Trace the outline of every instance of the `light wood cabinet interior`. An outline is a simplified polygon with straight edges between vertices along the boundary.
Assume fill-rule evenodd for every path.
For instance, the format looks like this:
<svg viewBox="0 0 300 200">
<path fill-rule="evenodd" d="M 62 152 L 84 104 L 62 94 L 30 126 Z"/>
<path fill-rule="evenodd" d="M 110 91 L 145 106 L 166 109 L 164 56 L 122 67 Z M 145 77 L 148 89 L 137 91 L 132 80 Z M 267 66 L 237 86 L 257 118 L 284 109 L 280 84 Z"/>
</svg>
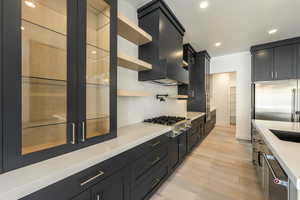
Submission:
<svg viewBox="0 0 300 200">
<path fill-rule="evenodd" d="M 138 26 L 132 22 L 127 18 L 120 13 L 118 13 L 118 35 L 119 35 L 129 41 L 137 45 L 142 45 L 148 43 L 152 41 L 152 36 L 150 35 Z"/>
<path fill-rule="evenodd" d="M 151 70 L 152 69 L 152 65 L 148 63 L 133 57 L 127 55 L 121 52 L 119 52 L 118 55 L 118 66 L 126 68 L 132 70 L 136 71 L 140 71 Z"/>
</svg>

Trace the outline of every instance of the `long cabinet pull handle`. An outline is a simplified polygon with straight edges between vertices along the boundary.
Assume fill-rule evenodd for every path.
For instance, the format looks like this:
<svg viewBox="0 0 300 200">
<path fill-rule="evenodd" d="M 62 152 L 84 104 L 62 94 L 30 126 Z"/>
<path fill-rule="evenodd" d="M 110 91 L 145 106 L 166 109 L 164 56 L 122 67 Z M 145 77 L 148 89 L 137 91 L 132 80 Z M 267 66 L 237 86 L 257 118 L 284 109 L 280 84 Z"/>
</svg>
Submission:
<svg viewBox="0 0 300 200">
<path fill-rule="evenodd" d="M 75 123 L 72 123 L 72 137 L 71 144 L 75 144 L 76 141 L 75 140 L 76 134 L 75 136 L 76 133 L 75 128 L 76 130 Z"/>
<path fill-rule="evenodd" d="M 162 142 L 160 141 L 157 142 L 151 145 L 153 147 L 154 147 L 160 144 Z"/>
<path fill-rule="evenodd" d="M 263 156 L 266 163 L 268 167 L 271 172 L 273 179 L 273 183 L 279 185 L 281 185 L 285 187 L 288 187 L 288 182 L 283 180 L 280 180 L 276 175 L 274 170 L 269 162 L 269 160 L 275 160 L 275 159 L 272 155 L 268 155 L 264 153 L 263 152 Z"/>
<path fill-rule="evenodd" d="M 151 166 L 157 163 L 160 159 L 159 155 L 155 160 L 151 162 Z"/>
<path fill-rule="evenodd" d="M 85 122 L 82 122 L 82 137 L 81 141 L 84 142 L 85 142 L 86 137 L 85 134 Z"/>
<path fill-rule="evenodd" d="M 105 174 L 104 173 L 103 171 L 98 171 L 100 172 L 96 175 L 81 183 L 80 182 L 80 186 L 83 186 L 89 183 L 99 177 Z"/>
<path fill-rule="evenodd" d="M 151 187 L 151 189 L 152 189 L 157 186 L 157 185 L 160 181 L 159 177 L 158 179 L 157 177 Z"/>
</svg>

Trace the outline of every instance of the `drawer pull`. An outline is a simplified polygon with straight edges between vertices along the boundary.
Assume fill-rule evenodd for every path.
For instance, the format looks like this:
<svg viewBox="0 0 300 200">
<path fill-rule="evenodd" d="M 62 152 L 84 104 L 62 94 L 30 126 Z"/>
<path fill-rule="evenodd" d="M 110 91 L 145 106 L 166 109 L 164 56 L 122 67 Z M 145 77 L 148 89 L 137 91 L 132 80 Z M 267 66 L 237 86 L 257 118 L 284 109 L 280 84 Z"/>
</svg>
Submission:
<svg viewBox="0 0 300 200">
<path fill-rule="evenodd" d="M 99 173 L 93 177 L 92 177 L 89 179 L 81 183 L 80 185 L 83 186 L 90 182 L 103 175 L 104 175 L 104 172 L 103 171 L 99 171 Z"/>
<path fill-rule="evenodd" d="M 160 144 L 161 142 L 162 141 L 157 141 L 157 142 L 152 144 L 151 147 L 154 147 Z"/>
<path fill-rule="evenodd" d="M 155 160 L 151 162 L 151 166 L 155 165 L 159 160 L 160 162 L 160 157 L 158 156 Z"/>
<path fill-rule="evenodd" d="M 158 184 L 160 181 L 159 177 L 158 179 L 157 177 L 154 181 L 154 182 L 151 187 L 151 189 L 155 188 Z"/>
</svg>

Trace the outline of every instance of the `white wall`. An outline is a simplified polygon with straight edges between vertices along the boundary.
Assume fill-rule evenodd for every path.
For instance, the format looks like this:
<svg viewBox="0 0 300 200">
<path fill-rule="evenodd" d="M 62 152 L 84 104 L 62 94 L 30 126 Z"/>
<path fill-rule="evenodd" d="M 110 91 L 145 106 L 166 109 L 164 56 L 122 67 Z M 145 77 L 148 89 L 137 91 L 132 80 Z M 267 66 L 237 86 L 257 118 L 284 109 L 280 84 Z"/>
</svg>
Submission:
<svg viewBox="0 0 300 200">
<path fill-rule="evenodd" d="M 237 129 L 236 138 L 250 140 L 251 138 L 251 131 L 250 133 L 251 127 L 251 56 L 250 52 L 243 52 L 239 53 L 222 56 L 216 57 L 211 58 L 211 74 L 217 73 L 232 72 L 237 72 L 236 86 L 237 84 L 237 100 L 236 105 L 237 107 L 236 114 L 237 120 L 236 118 Z"/>
<path fill-rule="evenodd" d="M 186 111 L 186 101 L 168 100 L 164 103 L 157 101 L 154 96 L 151 97 L 118 97 L 118 127 L 124 126 L 130 124 L 140 122 L 147 118 L 151 117 L 155 117 L 161 115 L 185 115 Z M 156 85 L 150 83 L 138 81 L 138 72 L 128 70 L 118 66 L 118 89 L 136 90 L 140 90 L 144 91 L 149 92 L 155 95 L 158 94 L 177 94 L 177 87 L 168 87 Z M 136 9 L 133 5 L 131 0 L 121 0 L 119 2 L 118 11 L 131 20 L 137 24 L 138 24 L 137 13 Z M 135 45 L 120 37 L 118 39 L 118 50 L 127 54 L 131 56 L 138 57 L 138 47 Z"/>
</svg>

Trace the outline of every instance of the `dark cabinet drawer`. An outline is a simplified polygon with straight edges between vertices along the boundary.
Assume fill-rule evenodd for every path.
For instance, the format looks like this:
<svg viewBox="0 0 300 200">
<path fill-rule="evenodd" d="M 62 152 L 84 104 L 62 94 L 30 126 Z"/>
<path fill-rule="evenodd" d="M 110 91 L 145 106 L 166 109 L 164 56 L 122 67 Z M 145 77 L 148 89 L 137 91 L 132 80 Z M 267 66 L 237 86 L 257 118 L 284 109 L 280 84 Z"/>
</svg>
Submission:
<svg viewBox="0 0 300 200">
<path fill-rule="evenodd" d="M 133 151 L 135 155 L 135 159 L 137 159 L 142 156 L 156 149 L 161 147 L 162 146 L 167 142 L 169 138 L 167 134 L 164 134 L 145 143 L 136 147 Z"/>
<path fill-rule="evenodd" d="M 129 179 L 129 170 L 125 169 L 121 171 L 104 180 L 92 187 L 91 192 L 92 196 L 91 200 L 129 200 L 130 191 L 129 184 L 130 184 Z"/>
<path fill-rule="evenodd" d="M 158 188 L 164 181 L 168 176 L 168 173 L 169 169 L 167 160 L 166 160 L 154 168 L 149 172 L 147 177 L 143 178 L 136 187 L 133 188 L 132 200 L 146 200 L 150 198 L 151 196 Z"/>
<path fill-rule="evenodd" d="M 45 188 L 30 195 L 26 197 L 22 198 L 22 200 L 54 200 L 52 199 L 59 200 L 68 200 L 77 195 L 81 192 L 83 192 L 88 189 L 92 186 L 110 176 L 125 167 L 132 159 L 132 153 L 129 151 L 121 154 L 108 160 L 96 165 L 89 168 L 83 171 L 71 176 Z"/>
<path fill-rule="evenodd" d="M 133 164 L 133 184 L 135 184 L 139 179 L 143 178 L 143 174 L 144 175 L 153 167 L 159 163 L 167 157 L 168 153 L 168 148 L 167 144 L 163 144 L 165 145 L 161 146 L 147 155 L 145 155 L 138 160 Z"/>
</svg>

